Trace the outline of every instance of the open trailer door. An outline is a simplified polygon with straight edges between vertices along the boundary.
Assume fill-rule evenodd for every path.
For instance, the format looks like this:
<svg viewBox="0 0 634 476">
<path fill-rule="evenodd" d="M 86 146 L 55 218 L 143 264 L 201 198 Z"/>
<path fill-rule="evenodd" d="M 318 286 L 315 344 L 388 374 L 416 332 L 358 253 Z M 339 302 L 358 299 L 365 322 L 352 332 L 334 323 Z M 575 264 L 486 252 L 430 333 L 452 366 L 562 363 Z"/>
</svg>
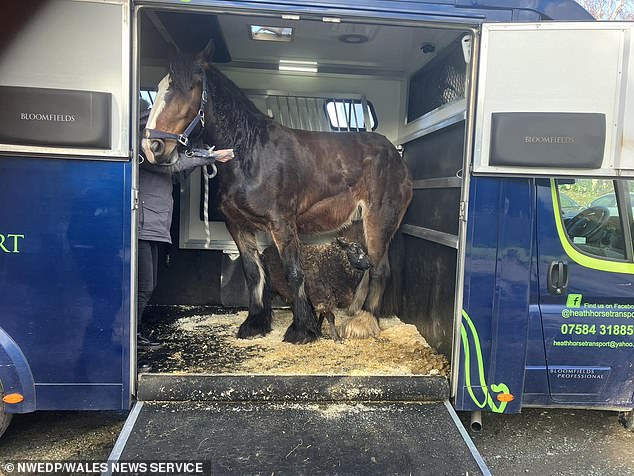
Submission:
<svg viewBox="0 0 634 476">
<path fill-rule="evenodd" d="M 558 23 L 482 24 L 474 145 L 473 172 L 483 174 L 569 176 L 605 176 L 634 175 L 634 76 L 632 23 L 590 23 L 556 22 Z"/>
<path fill-rule="evenodd" d="M 9 357 L 0 364 L 0 379 L 6 391 L 28 394 L 23 403 L 7 410 L 18 413 L 37 410 L 129 409 L 134 383 L 131 311 L 133 224 L 129 122 L 130 71 L 130 0 L 99 2 L 69 0 L 43 3 L 8 42 L 0 47 L 0 199 L 5 205 L 0 216 L 3 259 L 0 282 L 3 292 L 0 301 L 0 349 L 11 343 Z M 15 366 L 19 373 L 16 378 L 10 369 Z"/>
<path fill-rule="evenodd" d="M 490 273 L 504 298 L 500 304 L 512 303 L 512 308 L 495 309 L 492 320 L 466 299 L 463 314 L 463 346 L 465 382 L 464 400 L 495 412 L 519 412 L 522 399 L 526 405 L 573 405 L 589 407 L 631 408 L 632 391 L 630 369 L 633 330 L 626 319 L 631 313 L 632 238 L 631 179 L 634 174 L 634 84 L 632 23 L 583 23 L 561 22 L 532 24 L 482 24 L 478 61 L 472 179 L 469 208 L 471 250 L 488 238 L 497 255 Z M 483 377 L 486 369 L 489 385 L 474 393 L 468 381 Z M 479 340 L 472 349 L 470 366 L 467 335 L 476 335 L 476 327 L 483 345 L 480 353 Z M 591 181 L 596 194 L 574 194 L 578 189 Z M 482 357 L 491 352 L 490 365 Z M 489 339 L 488 333 L 497 333 L 497 340 Z M 458 399 L 458 408 L 470 408 Z"/>
</svg>

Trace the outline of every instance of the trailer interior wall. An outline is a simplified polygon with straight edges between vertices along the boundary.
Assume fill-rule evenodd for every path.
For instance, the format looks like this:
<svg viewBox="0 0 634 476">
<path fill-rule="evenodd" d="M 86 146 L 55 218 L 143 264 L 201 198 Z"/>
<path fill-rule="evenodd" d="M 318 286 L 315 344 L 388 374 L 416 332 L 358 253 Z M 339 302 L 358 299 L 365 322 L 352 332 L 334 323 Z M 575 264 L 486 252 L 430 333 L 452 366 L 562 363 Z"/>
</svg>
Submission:
<svg viewBox="0 0 634 476">
<path fill-rule="evenodd" d="M 402 321 L 415 324 L 431 345 L 447 356 L 451 354 L 453 335 L 454 298 L 455 299 L 460 198 L 461 194 L 465 122 L 461 121 L 404 144 L 404 156 L 414 177 L 414 195 L 401 227 L 401 233 L 391 246 L 392 284 L 386 297 L 387 312 L 394 310 Z"/>
<path fill-rule="evenodd" d="M 457 256 L 458 218 L 461 186 L 460 171 L 463 165 L 464 112 L 466 107 L 462 53 L 463 31 L 431 25 L 404 25 L 368 23 L 353 21 L 330 25 L 319 20 L 283 21 L 278 18 L 223 14 L 195 16 L 150 10 L 141 14 L 141 86 L 146 89 L 156 85 L 167 71 L 166 49 L 169 42 L 202 49 L 210 35 L 219 44 L 223 61 L 215 65 L 246 92 L 263 112 L 270 113 L 261 95 L 271 94 L 343 98 L 360 96 L 372 103 L 378 121 L 377 132 L 386 136 L 396 145 L 404 145 L 404 156 L 416 181 L 414 198 L 405 218 L 402 232 L 397 233 L 391 249 L 392 277 L 385 298 L 384 309 L 417 326 L 429 342 L 448 357 L 451 353 Z M 202 250 L 205 236 L 201 212 L 203 182 L 198 171 L 176 189 L 173 230 L 178 246 L 172 246 L 169 269 L 161 262 L 159 287 L 152 302 L 164 304 L 239 304 L 245 299 L 239 263 L 234 256 L 237 251 L 218 213 L 211 209 L 213 250 Z M 261 42 L 248 39 L 249 25 L 293 26 L 295 35 L 292 42 Z M 316 59 L 321 70 L 314 74 L 278 71 L 277 64 L 280 58 Z M 363 44 L 345 44 L 340 38 L 355 34 L 368 38 Z M 462 82 L 462 86 L 448 85 L 443 71 L 449 71 Z M 210 27 L 194 42 L 191 37 L 201 21 Z M 225 287 L 230 280 L 230 298 L 220 290 L 221 275 Z M 425 75 L 426 64 L 442 72 Z M 443 68 L 458 57 L 462 63 L 455 72 L 453 64 Z M 439 83 L 421 85 L 426 78 Z M 413 90 L 412 81 L 418 81 L 418 92 Z M 145 45 L 148 40 L 162 44 Z M 217 188 L 212 180 L 212 196 Z"/>
</svg>

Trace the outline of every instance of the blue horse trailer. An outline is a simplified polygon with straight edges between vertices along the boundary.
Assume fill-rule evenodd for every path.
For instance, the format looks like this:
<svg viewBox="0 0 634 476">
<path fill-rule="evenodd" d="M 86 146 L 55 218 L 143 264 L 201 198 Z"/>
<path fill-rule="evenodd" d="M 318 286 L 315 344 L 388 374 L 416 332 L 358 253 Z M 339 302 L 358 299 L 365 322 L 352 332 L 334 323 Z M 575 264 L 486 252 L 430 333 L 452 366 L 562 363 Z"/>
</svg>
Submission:
<svg viewBox="0 0 634 476">
<path fill-rule="evenodd" d="M 242 453 L 265 447 L 254 459 L 211 461 L 216 472 L 230 463 L 236 472 L 266 469 L 282 462 L 296 472 L 349 468 L 352 473 L 378 469 L 341 442 L 362 437 L 349 410 L 362 408 L 381 438 L 365 444 L 381 455 L 389 440 L 393 455 L 379 472 L 489 473 L 453 411 L 516 413 L 529 406 L 607 409 L 620 412 L 631 428 L 634 403 L 634 189 L 633 24 L 597 22 L 572 0 L 333 1 L 113 0 L 58 0 L 36 10 L 0 52 L 0 175 L 1 221 L 0 376 L 3 430 L 12 414 L 46 410 L 134 409 L 110 459 L 206 459 L 240 443 Z M 168 49 L 183 53 L 200 51 L 211 37 L 215 41 L 215 65 L 247 93 L 259 109 L 291 128 L 338 131 L 376 130 L 400 147 L 414 179 L 414 197 L 390 251 L 392 274 L 383 299 L 383 311 L 413 325 L 451 364 L 449 377 L 424 375 L 270 375 L 137 373 L 136 263 L 138 208 L 138 97 L 151 98 L 158 82 L 168 71 Z M 161 309 L 176 305 L 239 307 L 247 305 L 237 251 L 208 192 L 216 185 L 196 171 L 176 188 L 170 267 L 162 263 L 153 302 Z M 157 439 L 155 446 L 138 434 L 141 427 L 146 435 L 171 429 L 217 435 L 207 450 Z M 327 457 L 316 449 L 278 455 L 282 440 L 291 436 L 308 441 L 331 431 Z M 415 445 L 437 445 L 438 460 L 395 457 Z M 256 419 L 266 418 L 291 431 L 273 436 Z M 425 438 L 425 428 L 448 435 L 446 441 Z M 346 414 L 335 423 L 328 409 Z"/>
</svg>

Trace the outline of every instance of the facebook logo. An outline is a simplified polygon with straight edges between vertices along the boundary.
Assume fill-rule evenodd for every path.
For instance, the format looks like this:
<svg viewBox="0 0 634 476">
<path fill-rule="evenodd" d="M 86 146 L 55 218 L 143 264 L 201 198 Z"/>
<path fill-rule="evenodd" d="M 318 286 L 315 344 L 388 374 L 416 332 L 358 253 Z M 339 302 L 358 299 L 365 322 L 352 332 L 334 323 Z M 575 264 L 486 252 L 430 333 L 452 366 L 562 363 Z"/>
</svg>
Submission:
<svg viewBox="0 0 634 476">
<path fill-rule="evenodd" d="M 567 298 L 567 300 L 566 307 L 573 308 L 579 308 L 581 305 L 582 299 L 582 295 L 580 294 L 569 294 Z"/>
</svg>

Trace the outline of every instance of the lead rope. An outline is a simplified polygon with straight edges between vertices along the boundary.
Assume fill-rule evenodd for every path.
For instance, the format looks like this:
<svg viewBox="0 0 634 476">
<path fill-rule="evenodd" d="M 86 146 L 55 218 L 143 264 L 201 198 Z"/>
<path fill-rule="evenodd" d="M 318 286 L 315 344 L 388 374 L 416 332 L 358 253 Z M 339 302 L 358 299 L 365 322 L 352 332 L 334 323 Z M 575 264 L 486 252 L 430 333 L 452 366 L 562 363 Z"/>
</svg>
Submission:
<svg viewBox="0 0 634 476">
<path fill-rule="evenodd" d="M 211 237 L 209 219 L 209 181 L 217 175 L 217 169 L 215 164 L 211 164 L 212 169 L 212 173 L 209 173 L 207 165 L 202 167 L 202 171 L 204 179 L 204 193 L 203 214 L 206 240 L 204 245 L 205 249 L 209 249 L 211 242 Z M 213 150 L 213 147 L 209 150 Z"/>
</svg>

